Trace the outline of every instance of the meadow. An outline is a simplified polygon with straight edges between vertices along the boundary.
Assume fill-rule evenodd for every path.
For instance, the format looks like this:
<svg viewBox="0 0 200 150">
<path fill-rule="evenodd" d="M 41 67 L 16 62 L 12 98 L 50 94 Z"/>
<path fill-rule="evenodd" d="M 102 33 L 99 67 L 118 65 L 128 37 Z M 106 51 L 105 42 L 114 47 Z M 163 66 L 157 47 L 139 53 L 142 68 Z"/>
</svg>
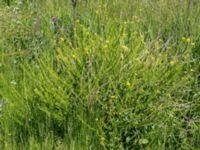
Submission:
<svg viewBox="0 0 200 150">
<path fill-rule="evenodd" d="M 0 150 L 119 150 L 141 150 L 145 149 L 154 150 L 200 150 L 200 23 L 200 0 L 0 0 Z"/>
</svg>

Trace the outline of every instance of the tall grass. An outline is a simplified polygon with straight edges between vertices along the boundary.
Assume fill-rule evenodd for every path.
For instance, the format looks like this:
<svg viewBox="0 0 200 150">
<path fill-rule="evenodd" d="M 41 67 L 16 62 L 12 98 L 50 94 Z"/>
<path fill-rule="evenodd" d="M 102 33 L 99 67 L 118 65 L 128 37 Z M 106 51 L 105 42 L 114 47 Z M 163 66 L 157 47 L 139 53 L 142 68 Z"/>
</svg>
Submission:
<svg viewBox="0 0 200 150">
<path fill-rule="evenodd" d="M 33 1 L 12 1 L 8 7 L 6 3 L 1 2 L 0 11 L 0 60 L 0 149 L 76 149 L 200 149 L 200 143 L 200 78 L 199 74 L 200 66 L 199 56 L 200 40 L 198 32 L 200 28 L 200 8 L 197 0 L 189 1 L 170 0 L 166 1 L 162 0 L 153 1 L 143 0 L 139 1 L 127 0 L 117 0 L 77 1 L 76 6 L 73 1 L 57 0 L 46 0 L 42 1 L 37 0 Z"/>
</svg>

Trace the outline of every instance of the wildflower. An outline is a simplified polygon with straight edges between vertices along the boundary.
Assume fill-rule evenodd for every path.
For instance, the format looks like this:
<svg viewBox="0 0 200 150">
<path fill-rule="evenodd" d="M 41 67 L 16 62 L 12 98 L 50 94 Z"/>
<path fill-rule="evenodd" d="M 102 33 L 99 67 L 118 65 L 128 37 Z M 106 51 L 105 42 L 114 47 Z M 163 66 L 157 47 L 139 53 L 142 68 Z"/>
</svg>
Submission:
<svg viewBox="0 0 200 150">
<path fill-rule="evenodd" d="M 171 98 L 171 94 L 169 93 L 165 95 L 168 97 Z"/>
<path fill-rule="evenodd" d="M 113 95 L 109 97 L 111 97 L 111 99 L 115 99 L 117 97 Z"/>
<path fill-rule="evenodd" d="M 62 50 L 59 46 L 57 49 L 57 53 L 60 55 L 62 55 Z"/>
<path fill-rule="evenodd" d="M 140 88 L 139 91 L 140 93 L 144 93 L 144 89 L 142 88 Z"/>
<path fill-rule="evenodd" d="M 84 48 L 84 52 L 87 54 L 89 54 L 89 52 L 87 48 Z"/>
<path fill-rule="evenodd" d="M 129 89 L 131 87 L 131 83 L 128 81 L 127 80 L 126 85 Z"/>
<path fill-rule="evenodd" d="M 106 44 L 109 44 L 109 40 L 106 40 Z"/>
<path fill-rule="evenodd" d="M 88 37 L 90 34 L 90 32 L 87 31 L 86 34 Z"/>
<path fill-rule="evenodd" d="M 64 42 L 64 38 L 62 36 L 60 39 L 61 44 L 62 43 Z"/>
<path fill-rule="evenodd" d="M 138 62 L 141 62 L 140 58 L 136 58 L 137 63 Z"/>
<path fill-rule="evenodd" d="M 13 80 L 10 82 L 12 85 L 16 85 L 17 84 L 15 80 Z"/>
<path fill-rule="evenodd" d="M 156 49 L 160 49 L 160 44 L 157 40 L 157 42 L 155 42 L 155 47 Z"/>
<path fill-rule="evenodd" d="M 53 16 L 52 19 L 53 24 L 55 29 L 55 33 L 58 34 L 60 34 L 60 27 L 59 26 L 57 17 Z"/>
<path fill-rule="evenodd" d="M 172 66 L 176 63 L 173 59 L 171 62 L 170 60 L 170 65 L 172 65 Z"/>
<path fill-rule="evenodd" d="M 77 23 L 81 22 L 77 19 L 76 22 Z"/>
<path fill-rule="evenodd" d="M 185 37 L 184 37 L 182 37 L 182 41 L 184 41 L 185 43 L 186 39 Z"/>
<path fill-rule="evenodd" d="M 57 17 L 53 16 L 52 19 L 52 21 L 55 25 L 57 22 Z"/>
<path fill-rule="evenodd" d="M 156 94 L 160 94 L 160 90 L 158 88 L 156 91 Z"/>
<path fill-rule="evenodd" d="M 22 1 L 18 1 L 17 3 L 18 5 L 22 5 L 24 3 Z"/>
<path fill-rule="evenodd" d="M 102 47 L 106 49 L 107 47 L 108 49 L 108 45 L 106 44 Z"/>
<path fill-rule="evenodd" d="M 76 57 L 73 53 L 72 58 L 76 59 Z"/>
<path fill-rule="evenodd" d="M 193 41 L 191 44 L 192 47 L 195 47 L 195 43 Z"/>
<path fill-rule="evenodd" d="M 128 51 L 128 47 L 124 45 L 122 45 L 122 48 L 124 51 Z"/>
<path fill-rule="evenodd" d="M 190 37 L 189 39 L 188 37 L 186 40 L 187 43 L 190 43 L 191 41 Z"/>
</svg>

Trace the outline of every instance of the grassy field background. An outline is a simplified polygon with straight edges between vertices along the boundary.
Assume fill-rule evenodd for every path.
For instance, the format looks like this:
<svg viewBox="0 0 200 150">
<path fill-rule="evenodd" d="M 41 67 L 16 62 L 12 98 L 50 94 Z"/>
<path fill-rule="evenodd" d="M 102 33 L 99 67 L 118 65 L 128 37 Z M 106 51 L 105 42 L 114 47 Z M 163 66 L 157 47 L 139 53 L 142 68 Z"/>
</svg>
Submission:
<svg viewBox="0 0 200 150">
<path fill-rule="evenodd" d="M 93 150 L 109 149 L 117 150 L 148 149 L 187 150 L 192 149 L 196 150 L 200 149 L 200 32 L 200 4 L 198 0 L 74 0 L 0 0 L 0 149 L 4 150 L 54 150 L 84 150 L 88 149 Z"/>
</svg>

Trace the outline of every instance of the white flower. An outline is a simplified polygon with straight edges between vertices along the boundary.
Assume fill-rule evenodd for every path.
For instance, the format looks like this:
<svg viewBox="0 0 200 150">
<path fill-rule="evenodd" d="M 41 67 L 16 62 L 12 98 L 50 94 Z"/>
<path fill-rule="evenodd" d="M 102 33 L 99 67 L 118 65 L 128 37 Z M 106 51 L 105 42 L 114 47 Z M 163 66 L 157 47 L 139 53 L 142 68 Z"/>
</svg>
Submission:
<svg viewBox="0 0 200 150">
<path fill-rule="evenodd" d="M 16 85 L 18 83 L 14 80 L 13 79 L 10 83 L 13 85 Z"/>
<path fill-rule="evenodd" d="M 17 3 L 18 5 L 22 5 L 24 3 L 22 1 L 18 1 Z"/>
</svg>

